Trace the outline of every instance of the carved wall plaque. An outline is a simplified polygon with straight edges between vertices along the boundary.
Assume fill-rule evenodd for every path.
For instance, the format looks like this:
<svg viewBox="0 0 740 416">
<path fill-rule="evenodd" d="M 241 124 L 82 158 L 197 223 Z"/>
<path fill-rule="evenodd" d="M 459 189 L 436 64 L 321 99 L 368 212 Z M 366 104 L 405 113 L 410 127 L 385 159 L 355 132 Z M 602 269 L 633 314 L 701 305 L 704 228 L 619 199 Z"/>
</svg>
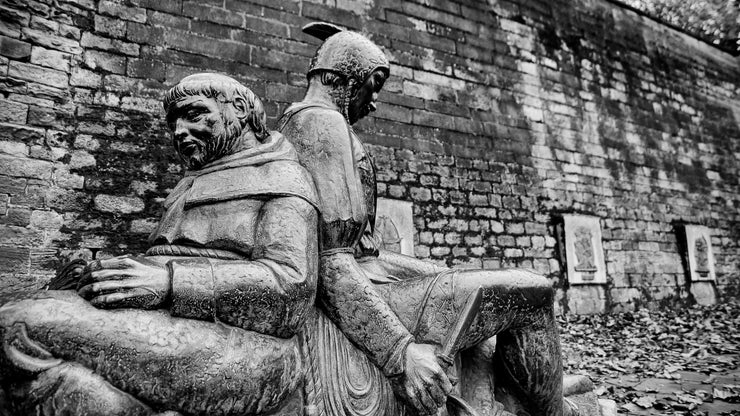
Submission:
<svg viewBox="0 0 740 416">
<path fill-rule="evenodd" d="M 565 255 L 567 266 L 567 276 L 570 284 L 588 284 L 593 283 L 597 284 L 606 283 L 606 270 L 602 242 L 602 236 L 598 217 L 579 215 L 563 215 Z"/>
<path fill-rule="evenodd" d="M 714 259 L 711 242 L 710 229 L 704 226 L 690 225 L 686 225 L 685 229 L 687 257 L 691 281 L 713 281 L 716 279 L 715 272 Z"/>
<path fill-rule="evenodd" d="M 413 242 L 414 230 L 412 208 L 412 202 L 382 198 L 378 198 L 377 205 L 376 224 L 374 235 L 377 241 L 382 242 L 380 246 L 383 249 L 407 255 L 414 256 L 414 251 Z"/>
</svg>

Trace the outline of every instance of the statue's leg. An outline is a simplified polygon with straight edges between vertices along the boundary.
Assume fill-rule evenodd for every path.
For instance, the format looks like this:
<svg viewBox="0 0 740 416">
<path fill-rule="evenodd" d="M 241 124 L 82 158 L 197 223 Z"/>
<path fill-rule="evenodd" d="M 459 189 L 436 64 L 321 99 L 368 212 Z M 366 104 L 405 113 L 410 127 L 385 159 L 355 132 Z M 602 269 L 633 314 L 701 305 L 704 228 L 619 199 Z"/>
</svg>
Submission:
<svg viewBox="0 0 740 416">
<path fill-rule="evenodd" d="M 101 377 L 112 385 L 161 410 L 176 410 L 191 414 L 258 414 L 277 408 L 281 402 L 300 382 L 301 367 L 296 339 L 281 339 L 210 322 L 174 318 L 164 311 L 122 310 L 98 310 L 72 292 L 49 291 L 37 294 L 33 299 L 12 302 L 0 307 L 0 339 L 5 343 L 13 327 L 23 323 L 29 339 L 65 363 L 76 363 Z M 13 376 L 7 352 L 0 352 L 0 367 L 7 368 L 0 376 L 6 380 Z"/>
<path fill-rule="evenodd" d="M 466 337 L 463 349 L 477 344 L 493 336 L 498 335 L 495 363 L 497 376 L 510 379 L 497 384 L 506 385 L 531 415 L 562 415 L 562 362 L 557 324 L 553 309 L 554 293 L 551 283 L 543 277 L 531 272 L 519 270 L 463 270 L 446 272 L 430 278 L 416 279 L 376 286 L 406 326 L 415 334 L 417 341 L 441 344 L 458 318 L 469 295 L 479 287 L 483 289 L 483 298 L 478 315 Z"/>
</svg>

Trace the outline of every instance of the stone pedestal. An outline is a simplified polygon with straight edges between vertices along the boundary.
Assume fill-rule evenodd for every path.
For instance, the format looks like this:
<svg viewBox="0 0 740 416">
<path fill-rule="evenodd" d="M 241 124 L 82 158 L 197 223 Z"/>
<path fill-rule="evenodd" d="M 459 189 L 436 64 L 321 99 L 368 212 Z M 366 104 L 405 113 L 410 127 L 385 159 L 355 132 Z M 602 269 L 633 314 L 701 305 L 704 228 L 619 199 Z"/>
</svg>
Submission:
<svg viewBox="0 0 740 416">
<path fill-rule="evenodd" d="M 714 282 L 710 281 L 695 281 L 691 283 L 690 290 L 691 294 L 696 302 L 700 305 L 712 305 L 716 303 L 717 299 L 716 290 L 714 286 Z"/>
</svg>

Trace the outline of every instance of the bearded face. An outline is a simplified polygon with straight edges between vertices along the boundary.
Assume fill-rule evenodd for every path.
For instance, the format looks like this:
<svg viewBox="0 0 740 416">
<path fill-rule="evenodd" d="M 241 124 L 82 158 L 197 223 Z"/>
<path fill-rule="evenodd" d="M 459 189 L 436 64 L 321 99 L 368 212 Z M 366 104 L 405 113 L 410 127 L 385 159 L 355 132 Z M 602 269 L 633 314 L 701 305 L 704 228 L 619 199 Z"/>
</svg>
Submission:
<svg viewBox="0 0 740 416">
<path fill-rule="evenodd" d="M 194 95 L 185 97 L 173 103 L 168 109 L 167 120 L 168 125 L 173 134 L 173 144 L 180 158 L 189 170 L 196 170 L 211 162 L 229 154 L 236 138 L 239 134 L 238 124 L 233 114 L 227 114 L 229 105 L 222 105 L 214 99 L 201 95 Z"/>
</svg>

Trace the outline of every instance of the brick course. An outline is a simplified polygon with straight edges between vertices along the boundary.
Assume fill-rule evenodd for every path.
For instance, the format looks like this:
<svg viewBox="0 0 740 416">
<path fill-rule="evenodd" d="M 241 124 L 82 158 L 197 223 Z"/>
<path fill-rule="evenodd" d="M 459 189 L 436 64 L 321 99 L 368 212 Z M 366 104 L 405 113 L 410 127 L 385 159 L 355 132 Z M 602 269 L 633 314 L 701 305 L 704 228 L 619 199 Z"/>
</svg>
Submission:
<svg viewBox="0 0 740 416">
<path fill-rule="evenodd" d="M 740 295 L 740 71 L 738 59 L 608 1 L 339 0 L 335 1 L 287 0 L 201 1 L 157 0 L 46 2 L 32 0 L 0 6 L 0 277 L 5 283 L 0 294 L 41 287 L 65 258 L 143 252 L 146 236 L 158 217 L 163 199 L 183 172 L 170 148 L 159 102 L 166 88 L 192 72 L 215 71 L 233 75 L 263 97 L 271 124 L 305 90 L 305 70 L 318 41 L 299 32 L 303 24 L 321 18 L 364 32 L 387 51 L 393 67 L 377 113 L 356 126 L 379 165 L 379 196 L 413 200 L 417 255 L 439 263 L 463 267 L 529 267 L 549 276 L 561 292 L 561 311 L 575 308 L 557 252 L 555 229 L 558 215 L 569 211 L 600 216 L 609 283 L 588 302 L 615 310 L 671 305 L 690 300 L 673 225 L 680 221 L 706 225 L 712 230 L 719 293 L 724 299 Z"/>
</svg>

